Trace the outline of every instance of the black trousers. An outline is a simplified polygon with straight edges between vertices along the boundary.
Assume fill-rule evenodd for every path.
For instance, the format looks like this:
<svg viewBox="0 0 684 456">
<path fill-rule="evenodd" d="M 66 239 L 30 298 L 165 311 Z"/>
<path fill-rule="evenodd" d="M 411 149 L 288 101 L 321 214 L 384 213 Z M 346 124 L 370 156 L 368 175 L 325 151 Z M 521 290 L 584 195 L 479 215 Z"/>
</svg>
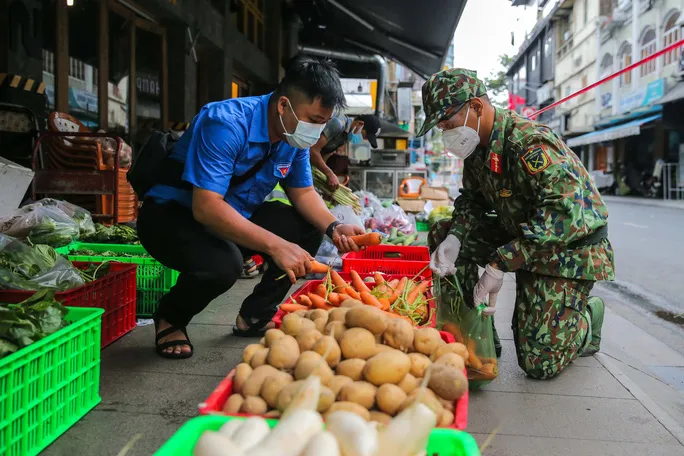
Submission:
<svg viewBox="0 0 684 456">
<path fill-rule="evenodd" d="M 180 272 L 177 283 L 160 301 L 154 316 L 178 327 L 184 327 L 214 299 L 231 288 L 240 277 L 245 257 L 258 253 L 221 239 L 212 234 L 201 224 L 195 220 L 190 210 L 175 203 L 158 204 L 147 199 L 139 212 L 137 228 L 141 243 L 150 255 L 165 266 Z M 306 250 L 314 256 L 322 240 L 322 235 L 292 207 L 278 202 L 269 202 L 261 205 L 250 219 L 253 223 Z M 269 319 L 275 314 L 277 305 L 282 302 L 291 285 L 288 278 L 276 279 L 284 274 L 268 256 L 262 254 L 268 266 L 260 282 L 242 304 L 240 314 L 251 319 Z"/>
</svg>

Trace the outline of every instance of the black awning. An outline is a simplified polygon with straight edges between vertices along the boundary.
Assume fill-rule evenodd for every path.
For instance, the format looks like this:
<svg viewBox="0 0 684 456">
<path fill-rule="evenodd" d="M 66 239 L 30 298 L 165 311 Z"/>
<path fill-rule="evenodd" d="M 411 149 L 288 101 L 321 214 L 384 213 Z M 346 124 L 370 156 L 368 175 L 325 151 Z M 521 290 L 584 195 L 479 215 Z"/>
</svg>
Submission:
<svg viewBox="0 0 684 456">
<path fill-rule="evenodd" d="M 412 136 L 410 132 L 401 128 L 401 127 L 382 118 L 380 118 L 380 125 L 381 131 L 379 137 L 382 138 L 408 138 Z"/>
<path fill-rule="evenodd" d="M 294 0 L 293 5 L 300 16 L 304 25 L 300 33 L 301 45 L 321 47 L 332 50 L 376 52 L 386 57 L 393 58 L 419 75 L 426 78 L 442 69 L 446 55 L 467 0 L 432 0 L 428 2 L 411 0 Z"/>
</svg>

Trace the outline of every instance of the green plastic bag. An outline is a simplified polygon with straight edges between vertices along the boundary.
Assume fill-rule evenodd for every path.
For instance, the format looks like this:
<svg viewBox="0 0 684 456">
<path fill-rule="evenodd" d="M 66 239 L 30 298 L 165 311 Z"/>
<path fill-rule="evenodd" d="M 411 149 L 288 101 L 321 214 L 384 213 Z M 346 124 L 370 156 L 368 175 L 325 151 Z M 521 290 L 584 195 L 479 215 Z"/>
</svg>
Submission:
<svg viewBox="0 0 684 456">
<path fill-rule="evenodd" d="M 488 384 L 498 376 L 498 364 L 496 353 L 492 317 L 481 312 L 488 307 L 484 303 L 474 308 L 466 305 L 461 287 L 455 275 L 434 280 L 434 292 L 437 309 L 437 324 L 444 331 L 451 333 L 455 337 L 456 341 L 462 343 L 466 346 L 468 353 L 466 364 L 470 390 L 476 390 Z"/>
</svg>

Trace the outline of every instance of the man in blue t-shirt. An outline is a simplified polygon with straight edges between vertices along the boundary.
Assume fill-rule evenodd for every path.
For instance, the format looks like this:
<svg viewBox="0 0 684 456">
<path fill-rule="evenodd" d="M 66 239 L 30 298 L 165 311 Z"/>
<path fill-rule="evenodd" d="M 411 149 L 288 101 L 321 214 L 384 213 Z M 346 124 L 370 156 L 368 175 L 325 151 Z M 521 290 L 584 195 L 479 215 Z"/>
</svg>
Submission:
<svg viewBox="0 0 684 456">
<path fill-rule="evenodd" d="M 240 336 L 258 336 L 272 326 L 271 319 L 293 282 L 311 269 L 311 261 L 325 232 L 330 236 L 340 251 L 359 250 L 349 237 L 364 232 L 360 227 L 338 223 L 314 189 L 309 159 L 309 147 L 317 142 L 326 123 L 337 108 L 344 107 L 345 99 L 337 71 L 330 61 L 303 58 L 293 62 L 275 92 L 264 96 L 231 99 L 206 105 L 194 119 L 190 127 L 174 147 L 171 159 L 184 163 L 181 186 L 155 185 L 146 195 L 137 222 L 138 233 L 142 244 L 152 256 L 163 264 L 180 272 L 176 285 L 162 298 L 154 315 L 156 330 L 156 352 L 165 358 L 187 358 L 193 353 L 186 329 L 192 318 L 206 307 L 211 301 L 231 288 L 240 275 L 244 257 L 258 252 L 265 256 L 268 267 L 260 283 L 243 303 L 233 333 Z M 278 203 L 262 204 L 265 198 L 278 182 L 284 187 L 293 207 Z"/>
</svg>

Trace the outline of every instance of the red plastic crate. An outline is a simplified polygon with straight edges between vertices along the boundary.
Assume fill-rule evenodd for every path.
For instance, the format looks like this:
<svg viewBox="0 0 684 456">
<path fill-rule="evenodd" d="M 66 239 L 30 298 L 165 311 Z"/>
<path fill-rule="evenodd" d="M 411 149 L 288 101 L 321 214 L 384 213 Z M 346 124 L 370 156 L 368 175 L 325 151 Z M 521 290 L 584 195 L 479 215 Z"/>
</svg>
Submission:
<svg viewBox="0 0 684 456">
<path fill-rule="evenodd" d="M 227 376 L 217 387 L 204 402 L 199 404 L 199 411 L 201 415 L 206 415 L 219 413 L 224 414 L 222 411 L 226 401 L 232 393 L 232 384 L 235 373 L 235 368 L 229 372 Z M 465 430 L 467 426 L 468 415 L 469 393 L 467 389 L 465 394 L 455 402 L 454 411 L 454 423 L 448 428 L 454 428 L 460 430 Z M 440 331 L 440 335 L 445 342 L 450 343 L 456 342 L 452 334 L 446 332 Z M 249 415 L 237 413 L 230 416 L 249 416 Z"/>
<path fill-rule="evenodd" d="M 319 284 L 323 283 L 323 280 L 312 280 L 306 282 L 286 299 L 287 302 L 291 302 L 290 296 L 291 297 L 296 300 L 301 295 L 313 291 Z M 421 326 L 428 327 L 436 327 L 436 306 L 434 300 L 429 300 L 428 305 L 430 316 L 430 321 L 426 324 Z M 272 319 L 278 329 L 279 328 L 286 313 L 280 310 L 279 309 Z M 386 281 L 390 281 L 396 279 L 407 276 L 403 275 L 385 274 Z M 346 273 L 340 273 L 340 276 L 346 281 L 350 281 L 351 279 L 350 275 Z M 432 297 L 431 287 L 429 287 L 425 294 L 428 299 Z M 367 285 L 371 286 L 371 289 L 375 287 L 375 283 L 367 283 Z M 367 277 L 370 274 L 359 274 L 363 278 Z M 419 276 L 424 279 L 430 279 L 425 277 Z"/>
<path fill-rule="evenodd" d="M 136 264 L 129 264 L 114 262 L 110 264 L 110 273 L 103 277 L 80 287 L 65 291 L 55 293 L 55 299 L 66 306 L 75 307 L 90 307 L 103 308 L 105 312 L 102 318 L 102 335 L 101 348 L 105 347 L 132 330 L 136 325 Z M 18 303 L 30 297 L 35 292 L 31 291 L 0 290 L 0 302 L 13 303 Z M 73 262 L 74 266 L 80 269 L 86 269 L 91 263 L 83 262 Z"/>
<path fill-rule="evenodd" d="M 422 274 L 432 276 L 429 267 L 430 256 L 428 247 L 416 246 L 407 246 L 379 245 L 366 248 L 357 252 L 351 252 L 347 253 L 342 256 L 342 268 L 345 273 L 354 270 L 359 273 L 372 273 L 377 271 L 389 274 L 414 275 L 422 271 Z"/>
</svg>

